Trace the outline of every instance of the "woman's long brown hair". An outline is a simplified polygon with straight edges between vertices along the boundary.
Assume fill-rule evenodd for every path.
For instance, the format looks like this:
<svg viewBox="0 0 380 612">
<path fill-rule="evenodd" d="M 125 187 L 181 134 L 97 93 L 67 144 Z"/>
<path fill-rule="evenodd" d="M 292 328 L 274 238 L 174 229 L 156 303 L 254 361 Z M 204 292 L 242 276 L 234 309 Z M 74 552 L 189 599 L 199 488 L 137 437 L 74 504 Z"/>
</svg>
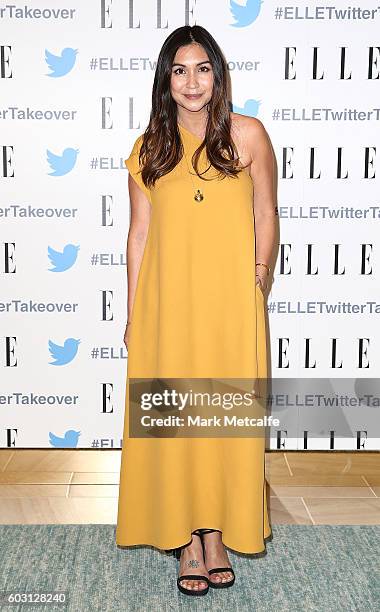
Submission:
<svg viewBox="0 0 380 612">
<path fill-rule="evenodd" d="M 197 174 L 204 180 L 208 180 L 198 172 L 198 161 L 202 151 L 205 147 L 208 161 L 222 176 L 236 176 L 241 169 L 237 167 L 238 152 L 230 134 L 231 121 L 228 100 L 228 74 L 227 63 L 219 46 L 209 32 L 199 25 L 179 27 L 170 34 L 164 42 L 158 57 L 152 92 L 152 106 L 149 123 L 143 135 L 139 159 L 142 179 L 147 188 L 153 188 L 156 181 L 162 176 L 174 169 L 183 156 L 183 147 L 177 123 L 177 105 L 171 95 L 170 86 L 172 67 L 177 50 L 181 47 L 196 42 L 202 45 L 212 66 L 214 78 L 212 95 L 208 107 L 208 118 L 204 140 L 193 154 L 192 163 Z"/>
</svg>

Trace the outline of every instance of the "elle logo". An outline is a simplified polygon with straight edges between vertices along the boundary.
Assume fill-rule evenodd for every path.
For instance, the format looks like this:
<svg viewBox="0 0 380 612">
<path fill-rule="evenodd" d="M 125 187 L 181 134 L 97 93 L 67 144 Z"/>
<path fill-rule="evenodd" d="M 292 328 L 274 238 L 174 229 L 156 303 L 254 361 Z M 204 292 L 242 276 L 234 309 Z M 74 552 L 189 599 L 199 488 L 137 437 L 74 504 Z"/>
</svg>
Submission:
<svg viewBox="0 0 380 612">
<path fill-rule="evenodd" d="M 13 145 L 5 145 L 7 144 L 1 145 L 0 143 L 0 178 L 6 179 L 7 178 L 14 178 L 14 162 L 13 164 L 14 156 L 14 149 Z"/>
<path fill-rule="evenodd" d="M 12 54 L 12 47 L 7 45 L 1 46 L 0 44 L 0 78 L 4 79 L 7 78 L 13 78 L 12 68 L 11 64 Z"/>
</svg>

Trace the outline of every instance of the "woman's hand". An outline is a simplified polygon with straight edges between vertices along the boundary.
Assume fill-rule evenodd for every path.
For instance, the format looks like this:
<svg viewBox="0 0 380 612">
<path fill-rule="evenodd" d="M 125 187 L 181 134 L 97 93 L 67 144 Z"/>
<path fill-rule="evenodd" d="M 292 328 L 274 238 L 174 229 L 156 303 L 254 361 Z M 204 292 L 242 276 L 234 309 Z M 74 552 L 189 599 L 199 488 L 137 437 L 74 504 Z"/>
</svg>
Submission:
<svg viewBox="0 0 380 612">
<path fill-rule="evenodd" d="M 256 285 L 258 284 L 263 293 L 264 293 L 267 287 L 267 279 L 268 275 L 265 271 L 263 272 L 259 271 L 261 272 L 256 272 Z"/>
<path fill-rule="evenodd" d="M 259 287 L 264 294 L 265 289 L 266 291 L 267 286 L 267 282 L 270 270 L 269 266 L 266 264 L 260 262 L 256 263 L 256 285 L 259 285 Z"/>
<path fill-rule="evenodd" d="M 129 323 L 128 322 L 125 329 L 124 338 L 124 343 L 126 347 L 126 348 L 128 352 L 128 345 L 129 341 L 130 329 L 131 324 Z"/>
</svg>

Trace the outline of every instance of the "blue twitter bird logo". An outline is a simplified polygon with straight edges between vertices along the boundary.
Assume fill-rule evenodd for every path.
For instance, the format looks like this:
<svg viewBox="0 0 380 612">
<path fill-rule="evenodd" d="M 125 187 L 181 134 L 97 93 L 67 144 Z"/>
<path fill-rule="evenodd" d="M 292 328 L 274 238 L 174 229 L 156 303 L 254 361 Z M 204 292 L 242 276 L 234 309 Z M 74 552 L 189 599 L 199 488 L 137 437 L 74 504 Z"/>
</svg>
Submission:
<svg viewBox="0 0 380 612">
<path fill-rule="evenodd" d="M 48 173 L 51 176 L 62 176 L 70 172 L 74 167 L 76 163 L 78 151 L 80 150 L 71 148 L 66 148 L 63 152 L 62 156 L 55 155 L 51 151 L 47 150 L 47 159 L 49 164 L 53 171 L 54 172 Z"/>
<path fill-rule="evenodd" d="M 241 114 L 252 117 L 256 117 L 258 114 L 259 105 L 261 104 L 261 100 L 249 99 L 245 102 L 243 109 L 235 105 L 233 105 L 233 112 Z"/>
<path fill-rule="evenodd" d="M 49 68 L 52 72 L 46 75 L 47 76 L 55 78 L 64 76 L 70 72 L 74 66 L 78 50 L 70 48 L 64 48 L 60 56 L 54 55 L 45 48 L 45 60 Z"/>
<path fill-rule="evenodd" d="M 66 271 L 73 266 L 76 261 L 79 248 L 79 245 L 67 244 L 64 248 L 62 252 L 56 251 L 52 247 L 48 246 L 48 256 L 51 262 L 54 267 L 49 269 L 49 271 L 58 272 Z"/>
<path fill-rule="evenodd" d="M 58 345 L 53 342 L 49 339 L 49 351 L 52 357 L 56 361 L 48 363 L 51 365 L 64 365 L 71 362 L 73 360 L 77 353 L 80 340 L 72 338 L 67 338 L 62 346 Z"/>
<path fill-rule="evenodd" d="M 234 19 L 235 19 L 235 23 L 229 25 L 236 27 L 245 27 L 253 23 L 259 15 L 261 6 L 264 0 L 247 0 L 246 4 L 244 5 L 237 4 L 234 0 L 230 0 L 230 9 Z"/>
<path fill-rule="evenodd" d="M 63 437 L 59 437 L 49 431 L 49 441 L 52 446 L 59 448 L 69 448 L 76 447 L 78 443 L 79 436 L 81 435 L 81 432 L 73 430 L 68 430 Z"/>
</svg>

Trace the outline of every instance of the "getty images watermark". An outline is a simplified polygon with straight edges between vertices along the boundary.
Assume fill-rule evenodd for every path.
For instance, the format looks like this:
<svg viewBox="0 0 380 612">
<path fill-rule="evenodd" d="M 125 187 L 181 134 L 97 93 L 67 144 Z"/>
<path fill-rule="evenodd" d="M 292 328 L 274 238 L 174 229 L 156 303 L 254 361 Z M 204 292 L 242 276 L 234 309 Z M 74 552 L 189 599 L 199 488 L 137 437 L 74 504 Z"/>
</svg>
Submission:
<svg viewBox="0 0 380 612">
<path fill-rule="evenodd" d="M 280 419 L 266 413 L 266 379 L 165 378 L 144 379 L 140 378 L 130 378 L 128 387 L 129 401 L 129 437 L 265 437 L 265 428 L 272 426 L 280 427 Z"/>
</svg>

